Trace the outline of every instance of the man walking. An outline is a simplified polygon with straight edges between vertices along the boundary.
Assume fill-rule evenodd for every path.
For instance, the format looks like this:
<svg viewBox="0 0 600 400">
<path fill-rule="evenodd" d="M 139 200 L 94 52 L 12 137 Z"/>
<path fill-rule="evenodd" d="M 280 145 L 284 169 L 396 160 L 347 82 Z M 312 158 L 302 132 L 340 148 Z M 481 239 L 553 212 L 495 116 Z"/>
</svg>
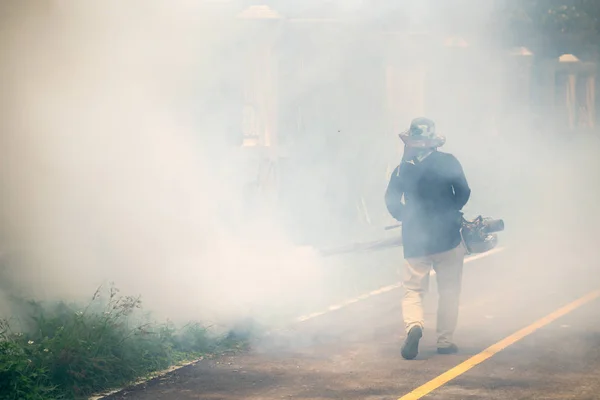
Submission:
<svg viewBox="0 0 600 400">
<path fill-rule="evenodd" d="M 407 336 L 401 352 L 404 359 L 414 359 L 418 353 L 418 347 L 424 328 L 423 298 L 429 287 L 429 279 L 431 268 L 435 269 L 439 294 L 437 317 L 437 346 L 439 354 L 453 354 L 459 350 L 452 340 L 457 323 L 465 252 L 461 237 L 462 209 L 469 199 L 471 192 L 460 163 L 452 154 L 440 152 L 437 148 L 445 145 L 445 138 L 436 134 L 435 123 L 427 118 L 416 118 L 411 123 L 409 130 L 399 135 L 405 146 L 402 161 L 392 174 L 385 195 L 386 208 L 394 218 L 402 223 L 402 236 L 405 265 L 403 283 L 405 290 L 402 306 Z"/>
</svg>

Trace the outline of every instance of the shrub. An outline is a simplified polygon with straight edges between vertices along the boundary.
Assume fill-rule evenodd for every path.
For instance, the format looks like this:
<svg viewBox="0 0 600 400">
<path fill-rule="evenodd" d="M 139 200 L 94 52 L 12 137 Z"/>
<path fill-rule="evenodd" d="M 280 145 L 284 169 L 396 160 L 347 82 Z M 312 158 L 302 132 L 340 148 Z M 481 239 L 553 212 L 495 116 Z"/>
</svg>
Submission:
<svg viewBox="0 0 600 400">
<path fill-rule="evenodd" d="M 239 347 L 242 343 L 229 337 L 221 338 L 211 336 L 207 328 L 197 323 L 192 323 L 180 329 L 169 323 L 161 324 L 150 322 L 148 317 L 140 317 L 141 302 L 139 298 L 119 295 L 117 288 L 111 287 L 105 300 L 98 290 L 91 301 L 84 309 L 63 302 L 52 304 L 20 300 L 22 309 L 26 310 L 20 319 L 0 321 L 0 399 L 15 400 L 61 399 L 78 398 L 123 385 L 182 361 L 197 358 L 202 355 Z"/>
</svg>

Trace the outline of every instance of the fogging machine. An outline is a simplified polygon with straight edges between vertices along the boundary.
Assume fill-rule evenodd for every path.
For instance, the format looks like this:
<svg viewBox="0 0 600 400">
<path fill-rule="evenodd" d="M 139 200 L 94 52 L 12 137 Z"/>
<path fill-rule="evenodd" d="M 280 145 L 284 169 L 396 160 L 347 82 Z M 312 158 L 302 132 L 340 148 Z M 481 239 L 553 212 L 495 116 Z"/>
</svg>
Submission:
<svg viewBox="0 0 600 400">
<path fill-rule="evenodd" d="M 468 220 L 461 216 L 462 221 L 460 231 L 462 242 L 468 254 L 484 253 L 491 250 L 497 246 L 498 242 L 498 237 L 497 233 L 504 230 L 504 221 L 501 219 L 494 219 L 490 217 L 483 217 L 480 215 L 472 220 Z M 367 242 L 355 243 L 348 245 L 325 249 L 320 249 L 321 256 L 330 256 L 342 254 L 365 252 L 402 246 L 402 234 L 390 238 Z M 385 231 L 401 227 L 401 224 L 384 227 Z"/>
<path fill-rule="evenodd" d="M 470 221 L 462 218 L 462 225 L 460 230 L 462 241 L 468 253 L 469 254 L 486 252 L 496 247 L 498 240 L 497 232 L 500 232 L 504 230 L 504 221 L 501 219 L 495 219 L 488 217 L 484 218 L 481 215 Z"/>
</svg>

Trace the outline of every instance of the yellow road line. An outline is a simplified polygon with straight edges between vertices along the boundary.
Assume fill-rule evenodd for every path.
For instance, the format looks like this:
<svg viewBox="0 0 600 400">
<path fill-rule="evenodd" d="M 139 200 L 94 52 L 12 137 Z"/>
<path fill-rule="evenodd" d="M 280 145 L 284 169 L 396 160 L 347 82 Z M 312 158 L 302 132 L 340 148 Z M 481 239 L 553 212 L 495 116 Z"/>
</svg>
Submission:
<svg viewBox="0 0 600 400">
<path fill-rule="evenodd" d="M 558 309 L 528 326 L 518 331 L 489 347 L 483 351 L 414 390 L 398 399 L 399 400 L 415 400 L 420 399 L 440 387 L 496 354 L 497 353 L 557 319 L 590 302 L 600 297 L 600 290 L 596 290 Z"/>
</svg>

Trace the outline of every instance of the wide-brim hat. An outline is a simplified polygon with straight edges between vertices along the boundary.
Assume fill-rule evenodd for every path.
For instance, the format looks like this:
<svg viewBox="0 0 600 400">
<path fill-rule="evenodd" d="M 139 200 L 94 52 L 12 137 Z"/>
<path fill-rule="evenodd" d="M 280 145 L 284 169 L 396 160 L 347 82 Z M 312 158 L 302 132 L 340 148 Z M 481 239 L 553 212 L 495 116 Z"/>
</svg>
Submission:
<svg viewBox="0 0 600 400">
<path fill-rule="evenodd" d="M 446 140 L 445 137 L 437 134 L 434 121 L 428 118 L 420 117 L 412 120 L 409 129 L 400 133 L 399 137 L 407 146 L 415 148 L 435 148 L 443 146 Z"/>
</svg>

